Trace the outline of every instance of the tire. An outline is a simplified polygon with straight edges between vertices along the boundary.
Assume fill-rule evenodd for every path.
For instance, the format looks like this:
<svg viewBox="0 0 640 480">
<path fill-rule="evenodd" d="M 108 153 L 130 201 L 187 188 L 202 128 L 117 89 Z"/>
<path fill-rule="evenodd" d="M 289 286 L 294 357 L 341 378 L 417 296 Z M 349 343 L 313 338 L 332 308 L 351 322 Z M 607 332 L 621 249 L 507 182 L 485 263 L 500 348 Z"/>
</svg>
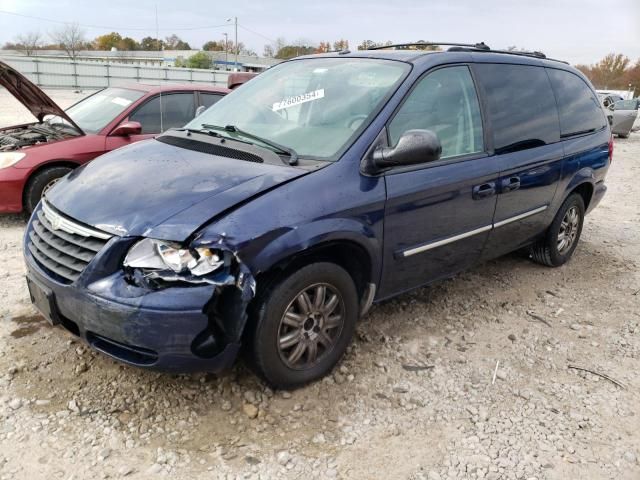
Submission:
<svg viewBox="0 0 640 480">
<path fill-rule="evenodd" d="M 562 265 L 570 259 L 579 241 L 584 222 L 585 208 L 583 198 L 578 194 L 574 193 L 567 198 L 558 211 L 551 225 L 543 238 L 534 244 L 531 248 L 531 256 L 534 261 L 541 264 L 552 267 L 557 267 Z M 568 244 L 562 243 L 561 236 L 568 241 Z"/>
<path fill-rule="evenodd" d="M 61 178 L 73 170 L 72 168 L 59 166 L 55 167 L 46 168 L 36 173 L 29 181 L 25 189 L 24 198 L 24 206 L 28 213 L 31 214 L 37 205 L 45 191 Z"/>
<path fill-rule="evenodd" d="M 258 297 L 256 306 L 249 326 L 247 348 L 248 360 L 258 375 L 274 388 L 293 389 L 323 377 L 338 363 L 352 339 L 358 316 L 359 304 L 357 290 L 351 277 L 344 269 L 333 263 L 321 262 L 311 264 L 294 271 L 275 282 Z"/>
<path fill-rule="evenodd" d="M 624 139 L 625 139 L 629 138 L 629 134 L 619 134 L 618 137 Z"/>
</svg>

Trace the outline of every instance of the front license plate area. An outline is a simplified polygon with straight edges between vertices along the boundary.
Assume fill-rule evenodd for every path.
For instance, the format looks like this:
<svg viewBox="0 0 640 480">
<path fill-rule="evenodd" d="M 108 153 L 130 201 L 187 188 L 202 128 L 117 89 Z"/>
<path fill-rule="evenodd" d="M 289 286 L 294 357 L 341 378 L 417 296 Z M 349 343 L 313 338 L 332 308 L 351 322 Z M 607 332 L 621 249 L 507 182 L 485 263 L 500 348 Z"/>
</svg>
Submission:
<svg viewBox="0 0 640 480">
<path fill-rule="evenodd" d="M 31 301 L 36 308 L 52 326 L 61 323 L 55 306 L 55 298 L 52 290 L 27 276 L 26 279 Z"/>
</svg>

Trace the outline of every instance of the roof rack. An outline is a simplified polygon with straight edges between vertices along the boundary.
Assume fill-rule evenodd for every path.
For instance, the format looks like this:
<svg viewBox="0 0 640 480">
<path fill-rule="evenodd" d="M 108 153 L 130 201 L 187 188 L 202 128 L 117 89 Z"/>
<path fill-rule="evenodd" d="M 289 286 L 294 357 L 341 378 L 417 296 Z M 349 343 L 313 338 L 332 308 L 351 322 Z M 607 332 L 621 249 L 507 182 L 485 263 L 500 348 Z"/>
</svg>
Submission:
<svg viewBox="0 0 640 480">
<path fill-rule="evenodd" d="M 455 42 L 456 43 L 446 42 L 417 42 L 413 43 L 395 44 L 389 45 L 369 47 L 368 50 L 378 50 L 391 48 L 400 49 L 406 49 L 407 47 L 418 46 L 449 46 L 464 47 L 471 48 L 479 50 L 491 50 L 488 46 L 482 42 L 474 44 L 467 44 Z"/>
<path fill-rule="evenodd" d="M 401 49 L 407 49 L 408 47 L 427 46 L 449 46 L 448 51 L 461 51 L 484 52 L 496 53 L 530 57 L 555 61 L 568 64 L 568 62 L 551 58 L 547 58 L 543 52 L 537 51 L 529 52 L 531 51 L 493 50 L 483 42 L 471 44 L 444 42 L 418 42 L 414 43 L 396 44 L 383 46 L 369 47 L 368 50 L 379 50 L 388 48 Z"/>
</svg>

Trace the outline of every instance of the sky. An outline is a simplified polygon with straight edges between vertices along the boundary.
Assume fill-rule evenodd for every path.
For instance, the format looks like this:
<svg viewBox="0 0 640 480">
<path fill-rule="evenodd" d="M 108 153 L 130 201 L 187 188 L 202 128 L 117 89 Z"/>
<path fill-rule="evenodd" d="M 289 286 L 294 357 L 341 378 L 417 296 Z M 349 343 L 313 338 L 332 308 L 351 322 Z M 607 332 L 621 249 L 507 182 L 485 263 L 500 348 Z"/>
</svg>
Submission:
<svg viewBox="0 0 640 480">
<path fill-rule="evenodd" d="M 566 60 L 573 64 L 592 64 L 610 52 L 623 53 L 635 61 L 640 59 L 640 0 L 318 0 L 239 0 L 214 2 L 210 0 L 111 0 L 105 2 L 70 0 L 0 0 L 0 45 L 27 32 L 38 31 L 45 35 L 64 25 L 43 19 L 61 22 L 77 22 L 82 26 L 88 39 L 114 30 L 138 40 L 145 36 L 156 36 L 156 6 L 160 37 L 175 33 L 196 49 L 209 40 L 221 40 L 225 31 L 233 40 L 234 28 L 229 18 L 238 17 L 238 40 L 262 55 L 264 45 L 282 36 L 289 43 L 310 44 L 346 38 L 353 49 L 363 40 L 405 42 L 421 40 L 472 43 L 483 41 L 493 48 L 504 48 L 514 45 L 520 48 L 543 51 L 549 57 Z M 36 19 L 9 15 L 1 12 L 10 12 L 42 18 Z"/>
</svg>

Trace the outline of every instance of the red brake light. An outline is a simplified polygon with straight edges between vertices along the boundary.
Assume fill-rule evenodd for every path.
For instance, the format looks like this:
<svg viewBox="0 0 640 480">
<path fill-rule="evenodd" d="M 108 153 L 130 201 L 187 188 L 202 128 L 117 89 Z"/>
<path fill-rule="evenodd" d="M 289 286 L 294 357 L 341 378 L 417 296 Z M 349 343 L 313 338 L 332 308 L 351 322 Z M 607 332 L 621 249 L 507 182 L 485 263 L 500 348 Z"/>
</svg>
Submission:
<svg viewBox="0 0 640 480">
<path fill-rule="evenodd" d="M 610 165 L 612 163 L 614 146 L 613 135 L 611 135 L 610 140 L 608 146 L 608 151 L 609 161 Z"/>
</svg>

